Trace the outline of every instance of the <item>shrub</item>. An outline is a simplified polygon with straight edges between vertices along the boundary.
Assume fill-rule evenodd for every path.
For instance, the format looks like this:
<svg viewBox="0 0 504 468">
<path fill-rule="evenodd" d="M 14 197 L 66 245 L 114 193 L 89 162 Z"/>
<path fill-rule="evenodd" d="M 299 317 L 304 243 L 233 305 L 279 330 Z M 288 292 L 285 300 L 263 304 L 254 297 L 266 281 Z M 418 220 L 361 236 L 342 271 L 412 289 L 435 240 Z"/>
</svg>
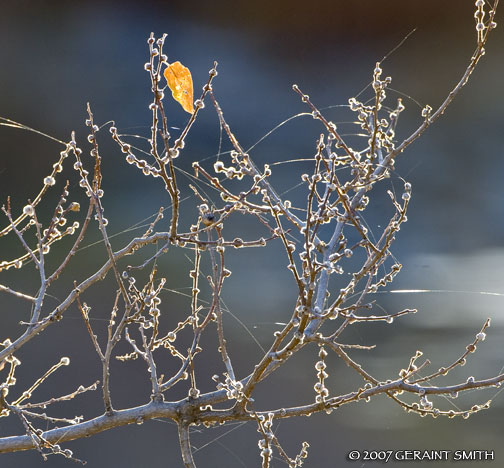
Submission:
<svg viewBox="0 0 504 468">
<path fill-rule="evenodd" d="M 494 19 L 497 1 L 487 13 L 483 0 L 476 1 L 477 47 L 462 77 L 436 110 L 426 105 L 421 112 L 422 122 L 405 140 L 398 141 L 395 130 L 405 106 L 400 98 L 390 108 L 386 101 L 390 77 L 384 77 L 381 63 L 376 64 L 372 76 L 370 101 L 350 97 L 348 109 L 357 121 L 362 137 L 352 144 L 297 85 L 292 86 L 322 130 L 314 149 L 311 172 L 300 174 L 305 195 L 302 207 L 278 194 L 271 182 L 272 167 L 259 168 L 234 135 L 211 87 L 218 73 L 215 62 L 199 98 L 193 103 L 189 71 L 180 64 L 170 64 L 163 52 L 164 38 L 148 37 L 149 59 L 145 66 L 152 84 L 152 125 L 146 149 L 117 129 L 114 123 L 98 126 L 88 104 L 89 156 L 85 155 L 74 135 L 66 143 L 38 195 L 16 214 L 8 197 L 3 210 L 8 221 L 0 236 L 15 236 L 25 251 L 20 257 L 1 259 L 0 270 L 35 268 L 40 280 L 37 292 L 28 295 L 14 285 L 0 285 L 0 291 L 23 301 L 32 312 L 22 334 L 13 339 L 2 337 L 0 417 L 20 419 L 26 435 L 0 438 L 0 452 L 37 449 L 45 460 L 50 453 L 78 460 L 62 443 L 127 424 L 138 423 L 154 418 L 172 419 L 177 425 L 182 458 L 186 467 L 195 466 L 190 445 L 190 427 L 250 420 L 256 422 L 263 468 L 270 466 L 275 450 L 289 467 L 302 465 L 309 452 L 305 441 L 297 454 L 286 454 L 273 429 L 276 420 L 333 411 L 344 405 L 384 394 L 407 411 L 422 416 L 467 417 L 489 407 L 489 402 L 462 409 L 444 409 L 435 398 L 438 394 L 456 398 L 461 391 L 500 386 L 504 373 L 481 381 L 470 377 L 457 384 L 440 386 L 430 383 L 463 365 L 484 338 L 491 319 L 487 320 L 458 358 L 431 372 L 420 351 L 408 358 L 398 375 L 384 381 L 376 378 L 352 355 L 355 349 L 372 352 L 375 347 L 344 343 L 345 334 L 352 326 L 372 322 L 393 323 L 396 318 L 417 312 L 410 308 L 390 314 L 373 312 L 373 295 L 393 281 L 401 269 L 390 249 L 406 217 L 413 187 L 405 180 L 400 197 L 388 190 L 392 213 L 378 235 L 369 231 L 363 216 L 373 196 L 377 198 L 394 169 L 397 158 L 439 118 L 462 89 L 482 56 L 489 32 L 496 26 Z M 227 266 L 229 250 L 262 247 L 272 243 L 282 247 L 295 290 L 291 310 L 259 360 L 249 370 L 235 369 L 224 329 L 222 291 L 231 272 Z M 104 414 L 91 419 L 54 417 L 44 413 L 45 408 L 99 389 L 99 383 L 77 384 L 75 391 L 40 402 L 33 402 L 32 394 L 60 367 L 70 365 L 69 357 L 63 357 L 26 388 L 17 389 L 15 373 L 21 362 L 14 354 L 59 320 L 71 306 L 77 306 L 102 367 L 101 386 Z M 100 138 L 105 126 L 129 163 L 155 184 L 161 184 L 170 198 L 168 230 L 158 228 L 167 211 L 162 207 L 144 233 L 114 251 L 106 218 Z M 193 162 L 194 175 L 202 184 L 190 185 L 199 214 L 193 225 L 181 222 L 181 186 L 177 163 L 184 154 L 185 141 L 206 104 L 213 106 L 232 149 L 227 160 L 219 160 L 209 168 L 202 162 Z M 306 370 L 313 380 L 313 398 L 297 406 L 258 408 L 253 399 L 257 387 L 307 346 L 318 350 L 313 369 Z M 75 281 L 64 299 L 54 308 L 45 301 L 53 285 L 67 274 L 82 241 L 93 225 L 98 227 L 107 255 L 101 267 L 81 282 Z M 142 405 L 116 409 L 110 384 L 112 359 L 128 362 L 138 359 L 144 361 L 151 390 Z M 190 249 L 193 267 L 188 273 L 191 284 L 188 307 L 180 317 L 170 309 L 168 285 L 158 261 L 172 249 Z M 69 156 L 88 205 L 80 222 L 75 219 L 82 206 L 70 198 L 69 182 L 65 183 L 50 220 L 44 224 L 39 216 L 39 205 L 60 181 L 59 176 Z M 330 352 L 343 361 L 363 382 L 348 393 L 328 385 Z M 105 327 L 90 321 L 93 309 L 104 305 L 90 293 L 109 276 L 115 279 L 115 295 Z M 192 115 L 174 142 L 164 104 L 167 78 L 174 98 Z M 236 216 L 246 217 L 262 226 L 266 235 L 256 238 L 225 236 L 225 227 Z M 213 345 L 220 356 L 220 370 L 212 377 L 214 390 L 202 391 L 209 384 L 204 371 L 198 368 L 198 354 L 211 353 L 212 330 L 217 330 Z M 56 268 L 48 260 L 57 247 L 73 236 L 73 240 Z M 205 185 L 220 195 L 220 204 L 216 207 L 202 189 Z M 28 128 L 9 119 L 1 119 L 4 125 Z M 39 423 L 63 427 L 43 430 Z M 141 254 L 151 246 L 157 249 L 150 255 Z M 210 274 L 204 274 L 204 261 L 209 263 Z M 116 351 L 126 343 L 129 352 Z M 187 397 L 175 397 L 182 388 Z"/>
</svg>

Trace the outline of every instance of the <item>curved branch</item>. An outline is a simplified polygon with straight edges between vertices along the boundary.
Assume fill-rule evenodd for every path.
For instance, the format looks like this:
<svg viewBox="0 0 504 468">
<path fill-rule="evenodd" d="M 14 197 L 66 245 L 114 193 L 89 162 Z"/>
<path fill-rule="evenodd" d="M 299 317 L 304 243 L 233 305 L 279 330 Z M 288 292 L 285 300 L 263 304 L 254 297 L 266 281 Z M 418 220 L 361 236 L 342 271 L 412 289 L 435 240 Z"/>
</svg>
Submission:
<svg viewBox="0 0 504 468">
<path fill-rule="evenodd" d="M 46 440 L 52 443 L 59 443 L 86 437 L 117 427 L 135 423 L 137 424 L 153 418 L 169 418 L 174 419 L 177 414 L 176 409 L 178 405 L 176 403 L 154 402 L 154 401 L 145 405 L 129 409 L 116 411 L 111 415 L 105 414 L 85 422 L 43 432 L 42 437 Z M 0 439 L 0 453 L 4 453 L 11 452 L 34 449 L 35 445 L 32 438 L 28 435 L 7 437 Z"/>
</svg>

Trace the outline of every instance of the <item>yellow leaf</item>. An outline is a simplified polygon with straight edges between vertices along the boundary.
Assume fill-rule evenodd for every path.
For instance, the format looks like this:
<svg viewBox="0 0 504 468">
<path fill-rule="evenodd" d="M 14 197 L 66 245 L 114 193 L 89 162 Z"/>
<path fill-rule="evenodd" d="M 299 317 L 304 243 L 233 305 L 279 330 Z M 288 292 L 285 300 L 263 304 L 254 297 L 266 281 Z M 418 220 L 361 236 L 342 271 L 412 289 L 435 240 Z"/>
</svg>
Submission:
<svg viewBox="0 0 504 468">
<path fill-rule="evenodd" d="M 168 65 L 164 72 L 165 77 L 174 99 L 179 102 L 185 111 L 191 114 L 194 112 L 193 103 L 193 85 L 191 73 L 188 68 L 184 66 L 178 61 Z"/>
</svg>

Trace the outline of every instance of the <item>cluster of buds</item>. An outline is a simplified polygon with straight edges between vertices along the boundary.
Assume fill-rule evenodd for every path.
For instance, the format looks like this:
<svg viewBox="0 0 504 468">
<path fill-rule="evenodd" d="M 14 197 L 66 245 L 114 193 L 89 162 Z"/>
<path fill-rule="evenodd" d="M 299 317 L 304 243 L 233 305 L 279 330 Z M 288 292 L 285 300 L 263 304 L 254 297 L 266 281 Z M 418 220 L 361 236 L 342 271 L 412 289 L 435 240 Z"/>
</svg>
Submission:
<svg viewBox="0 0 504 468">
<path fill-rule="evenodd" d="M 316 403 L 322 403 L 329 395 L 329 391 L 325 384 L 325 379 L 329 376 L 325 370 L 327 366 L 325 362 L 325 359 L 327 355 L 327 351 L 322 346 L 319 351 L 319 356 L 320 360 L 315 363 L 315 368 L 317 371 L 317 381 L 314 386 L 314 389 L 317 394 L 316 399 Z"/>
<path fill-rule="evenodd" d="M 244 397 L 243 392 L 243 384 L 239 381 L 233 379 L 227 375 L 224 382 L 220 382 L 219 376 L 215 374 L 212 378 L 217 384 L 216 388 L 219 390 L 225 390 L 226 396 L 229 400 L 235 400 L 238 402 L 242 402 Z"/>
</svg>

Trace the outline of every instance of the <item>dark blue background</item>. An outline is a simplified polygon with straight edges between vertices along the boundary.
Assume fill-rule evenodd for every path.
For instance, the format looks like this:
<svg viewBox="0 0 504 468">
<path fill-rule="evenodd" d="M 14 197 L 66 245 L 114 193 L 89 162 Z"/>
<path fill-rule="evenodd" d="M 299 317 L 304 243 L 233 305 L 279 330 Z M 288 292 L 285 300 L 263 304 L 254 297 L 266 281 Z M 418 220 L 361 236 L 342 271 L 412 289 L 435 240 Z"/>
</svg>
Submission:
<svg viewBox="0 0 504 468">
<path fill-rule="evenodd" d="M 463 73 L 476 44 L 472 0 L 352 2 L 318 0 L 309 2 L 29 2 L 11 2 L 0 9 L 0 114 L 64 140 L 76 129 L 78 141 L 85 147 L 85 105 L 90 102 L 98 124 L 114 119 L 121 133 L 147 134 L 150 124 L 148 77 L 144 70 L 149 32 L 168 33 L 165 50 L 171 61 L 179 60 L 191 69 L 198 95 L 214 59 L 220 63 L 214 90 L 235 135 L 247 149 L 273 127 L 290 116 L 307 110 L 290 87 L 296 82 L 319 107 L 344 104 L 370 81 L 373 66 L 414 28 L 419 30 L 383 64 L 384 74 L 393 76 L 392 88 L 435 108 Z M 484 292 L 503 293 L 503 123 L 502 116 L 503 34 L 501 23 L 490 39 L 485 56 L 470 81 L 442 119 L 403 155 L 396 165 L 397 173 L 414 184 L 408 223 L 403 226 L 393 251 L 405 268 L 391 288 L 442 290 L 438 293 L 382 294 L 377 301 L 390 313 L 405 307 L 419 307 L 420 313 L 388 325 L 352 327 L 345 341 L 379 345 L 377 351 L 354 353 L 373 374 L 382 379 L 394 378 L 417 348 L 423 350 L 435 369 L 458 358 L 489 315 L 495 326 L 466 367 L 456 371 L 451 384 L 472 374 L 479 379 L 499 373 L 504 365 L 502 297 L 480 294 Z M 408 415 L 385 398 L 342 408 L 331 415 L 281 422 L 275 433 L 291 455 L 297 452 L 303 439 L 312 445 L 306 467 L 369 466 L 344 461 L 350 449 L 495 449 L 498 461 L 502 430 L 502 396 L 496 395 L 493 409 L 464 420 L 435 420 Z M 228 258 L 233 273 L 224 290 L 225 304 L 265 348 L 270 341 L 276 322 L 289 318 L 295 291 L 280 248 L 272 244 L 265 249 L 230 252 Z M 66 312 L 65 319 L 31 342 L 20 354 L 19 388 L 28 385 L 62 355 L 69 355 L 73 362 L 39 390 L 39 397 L 59 395 L 100 378 L 98 362 L 75 307 Z M 180 466 L 175 426 L 168 421 L 151 421 L 140 427 L 121 428 L 67 445 L 91 467 Z M 104 130 L 100 141 L 104 163 L 105 206 L 112 234 L 143 220 L 169 201 L 159 184 L 140 176 L 123 158 Z M 58 145 L 33 134 L 0 127 L 0 197 L 3 203 L 9 193 L 18 210 L 34 195 L 60 152 Z M 258 436 L 252 423 L 213 429 L 192 435 L 196 461 L 200 467 L 259 466 Z M 313 398 L 313 353 L 307 351 L 281 371 L 278 377 L 258 388 L 258 409 L 307 403 Z M 320 127 L 310 118 L 302 117 L 281 128 L 250 152 L 257 164 L 311 157 Z M 214 159 L 219 147 L 219 124 L 209 102 L 187 141 L 179 166 L 189 171 L 193 160 Z M 143 362 L 113 365 L 112 389 L 117 408 L 147 402 L 149 388 Z M 236 319 L 226 316 L 230 350 L 241 376 L 248 375 L 261 350 Z M 83 249 L 72 264 L 68 275 L 52 293 L 64 298 L 73 279 L 81 279 L 104 259 L 103 245 Z M 12 298 L 1 295 L 2 337 L 17 336 L 28 313 Z M 173 252 L 161 264 L 172 288 L 189 287 L 189 260 Z M 97 331 L 106 328 L 112 280 L 88 297 Z M 329 369 L 332 393 L 354 390 L 362 382 L 335 359 Z M 99 393 L 53 409 L 57 414 L 95 416 L 101 413 Z M 294 187 L 306 166 L 288 164 L 274 167 L 273 179 L 280 192 Z M 2 455 L 0 466 L 46 467 L 36 452 Z M 21 290 L 36 293 L 36 274 L 9 272 L 0 279 L 3 285 L 14 280 Z M 411 99 L 404 98 L 408 109 L 400 123 L 399 137 L 407 135 L 419 121 L 419 109 Z M 438 400 L 447 409 L 453 403 L 464 408 L 495 396 L 496 390 L 470 394 L 452 402 Z M 258 235 L 253 224 L 237 217 L 228 232 L 250 239 Z M 385 223 L 389 210 L 384 198 L 366 218 L 372 228 Z M 170 124 L 182 128 L 189 117 L 167 96 Z M 201 359 L 202 375 L 222 372 L 217 353 Z M 187 227 L 197 216 L 195 199 L 184 202 L 182 224 Z M 185 312 L 188 303 L 174 295 L 166 305 L 170 313 Z M 0 434 L 23 433 L 10 418 L 0 420 Z M 0 245 L 1 257 L 9 257 L 17 246 L 12 237 Z M 350 118 L 340 108 L 325 111 L 335 122 Z M 63 174 L 71 179 L 71 194 L 78 199 L 77 179 L 70 169 Z M 72 462 L 52 456 L 49 467 L 73 466 Z M 124 246 L 131 232 L 113 238 L 114 249 Z M 385 188 L 401 188 L 402 182 L 395 177 Z M 202 390 L 211 390 L 211 382 L 201 377 Z M 302 192 L 293 190 L 292 199 L 303 199 Z M 215 348 L 213 335 L 206 345 Z"/>
</svg>

